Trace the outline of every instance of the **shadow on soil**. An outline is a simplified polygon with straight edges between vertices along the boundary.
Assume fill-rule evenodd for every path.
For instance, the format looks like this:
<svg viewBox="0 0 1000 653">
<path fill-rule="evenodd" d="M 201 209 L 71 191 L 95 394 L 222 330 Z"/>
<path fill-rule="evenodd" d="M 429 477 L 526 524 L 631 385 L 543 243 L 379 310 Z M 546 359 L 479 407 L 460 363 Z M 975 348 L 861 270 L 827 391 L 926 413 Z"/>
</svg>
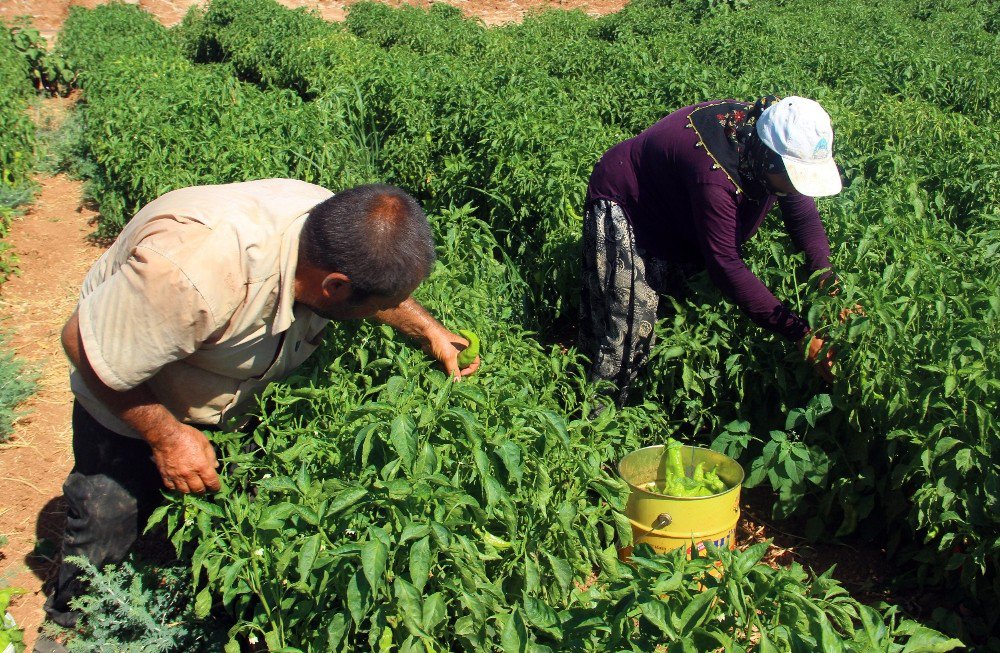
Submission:
<svg viewBox="0 0 1000 653">
<path fill-rule="evenodd" d="M 54 574 L 58 566 L 58 558 L 66 517 L 66 504 L 64 498 L 60 495 L 49 500 L 39 512 L 35 529 L 36 543 L 34 548 L 25 558 L 25 563 L 35 576 L 44 582 L 48 581 Z"/>
</svg>

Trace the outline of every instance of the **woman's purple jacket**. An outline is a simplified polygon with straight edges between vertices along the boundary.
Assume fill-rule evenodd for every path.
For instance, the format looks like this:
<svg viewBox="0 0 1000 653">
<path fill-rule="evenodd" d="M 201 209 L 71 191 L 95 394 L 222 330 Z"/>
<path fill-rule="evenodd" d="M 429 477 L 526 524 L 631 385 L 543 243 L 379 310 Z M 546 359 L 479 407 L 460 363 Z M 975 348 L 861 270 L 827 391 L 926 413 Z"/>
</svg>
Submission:
<svg viewBox="0 0 1000 653">
<path fill-rule="evenodd" d="M 742 245 L 754 234 L 777 199 L 786 228 L 796 246 L 805 252 L 809 271 L 829 268 L 830 246 L 814 200 L 803 195 L 767 196 L 758 200 L 749 197 L 725 169 L 716 164 L 694 128 L 689 127 L 688 117 L 694 110 L 714 104 L 710 102 L 678 109 L 638 135 L 611 147 L 596 164 L 589 183 L 587 200 L 608 199 L 624 208 L 635 233 L 637 247 L 648 255 L 671 261 L 691 271 L 706 268 L 713 282 L 757 324 L 796 342 L 809 331 L 807 322 L 787 307 L 747 268 L 742 256 Z"/>
</svg>

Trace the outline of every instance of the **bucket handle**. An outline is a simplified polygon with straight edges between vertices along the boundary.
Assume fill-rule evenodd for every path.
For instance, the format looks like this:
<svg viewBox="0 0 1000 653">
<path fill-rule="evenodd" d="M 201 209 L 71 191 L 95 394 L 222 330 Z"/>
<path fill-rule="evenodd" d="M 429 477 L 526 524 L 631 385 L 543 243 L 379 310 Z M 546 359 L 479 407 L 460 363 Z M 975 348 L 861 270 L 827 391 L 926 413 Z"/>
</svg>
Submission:
<svg viewBox="0 0 1000 653">
<path fill-rule="evenodd" d="M 650 527 L 654 530 L 659 530 L 666 526 L 669 526 L 672 522 L 672 516 L 668 513 L 664 512 L 659 515 L 653 522 Z"/>
</svg>

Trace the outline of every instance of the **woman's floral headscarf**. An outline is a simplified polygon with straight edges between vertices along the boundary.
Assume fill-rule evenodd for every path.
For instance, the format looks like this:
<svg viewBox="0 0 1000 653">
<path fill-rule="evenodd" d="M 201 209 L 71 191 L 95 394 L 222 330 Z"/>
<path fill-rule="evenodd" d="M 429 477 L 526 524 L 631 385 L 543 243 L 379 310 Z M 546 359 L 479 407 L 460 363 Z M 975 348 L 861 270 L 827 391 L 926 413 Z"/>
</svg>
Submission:
<svg viewBox="0 0 1000 653">
<path fill-rule="evenodd" d="M 741 188 L 751 197 L 759 198 L 770 193 L 766 184 L 767 174 L 783 172 L 784 166 L 779 156 L 764 144 L 756 134 L 755 123 L 765 109 L 781 99 L 777 96 L 769 95 L 760 98 L 751 107 L 744 103 L 728 102 L 718 104 L 713 117 L 705 116 L 713 109 L 706 107 L 707 111 L 698 111 L 699 116 L 692 115 L 692 124 L 702 137 L 702 144 L 731 177 L 737 177 Z"/>
<path fill-rule="evenodd" d="M 768 95 L 757 100 L 749 111 L 735 110 L 722 115 L 721 122 L 727 138 L 738 146 L 739 154 L 739 173 L 742 181 L 752 195 L 769 193 L 767 185 L 767 175 L 784 172 L 784 166 L 779 156 L 762 142 L 755 129 L 756 122 L 765 109 L 780 100 L 778 96 Z"/>
</svg>

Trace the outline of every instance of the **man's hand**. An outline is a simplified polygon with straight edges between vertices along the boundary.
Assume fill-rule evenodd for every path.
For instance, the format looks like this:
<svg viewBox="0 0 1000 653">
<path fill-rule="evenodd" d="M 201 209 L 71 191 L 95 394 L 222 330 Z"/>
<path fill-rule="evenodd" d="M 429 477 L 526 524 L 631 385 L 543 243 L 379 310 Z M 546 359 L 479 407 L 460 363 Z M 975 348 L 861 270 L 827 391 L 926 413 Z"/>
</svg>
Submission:
<svg viewBox="0 0 1000 653">
<path fill-rule="evenodd" d="M 441 362 L 448 374 L 456 381 L 473 374 L 477 371 L 480 365 L 480 359 L 477 355 L 475 360 L 464 369 L 460 368 L 457 360 L 459 352 L 466 348 L 469 344 L 468 340 L 442 327 L 439 333 L 429 337 L 424 347 L 425 351 Z"/>
<path fill-rule="evenodd" d="M 220 490 L 220 480 L 217 472 L 218 462 L 212 445 L 201 431 L 191 426 L 178 422 L 160 429 L 156 434 L 148 434 L 147 439 L 151 444 L 154 461 L 161 475 L 164 485 L 170 490 L 176 490 L 183 493 L 201 494 L 207 491 L 214 492 Z"/>
<path fill-rule="evenodd" d="M 467 340 L 447 329 L 411 297 L 393 308 L 382 310 L 375 314 L 375 319 L 420 342 L 422 350 L 441 362 L 447 372 L 456 381 L 475 372 L 481 363 L 478 357 L 468 366 L 462 370 L 459 366 L 457 360 L 458 353 L 469 344 Z"/>
<path fill-rule="evenodd" d="M 831 346 L 824 355 L 822 352 L 825 344 L 823 340 L 817 337 L 807 334 L 801 343 L 805 348 L 805 354 L 806 360 L 813 364 L 817 372 L 822 379 L 828 383 L 833 383 L 835 378 L 832 369 L 835 356 L 835 352 Z"/>
</svg>

